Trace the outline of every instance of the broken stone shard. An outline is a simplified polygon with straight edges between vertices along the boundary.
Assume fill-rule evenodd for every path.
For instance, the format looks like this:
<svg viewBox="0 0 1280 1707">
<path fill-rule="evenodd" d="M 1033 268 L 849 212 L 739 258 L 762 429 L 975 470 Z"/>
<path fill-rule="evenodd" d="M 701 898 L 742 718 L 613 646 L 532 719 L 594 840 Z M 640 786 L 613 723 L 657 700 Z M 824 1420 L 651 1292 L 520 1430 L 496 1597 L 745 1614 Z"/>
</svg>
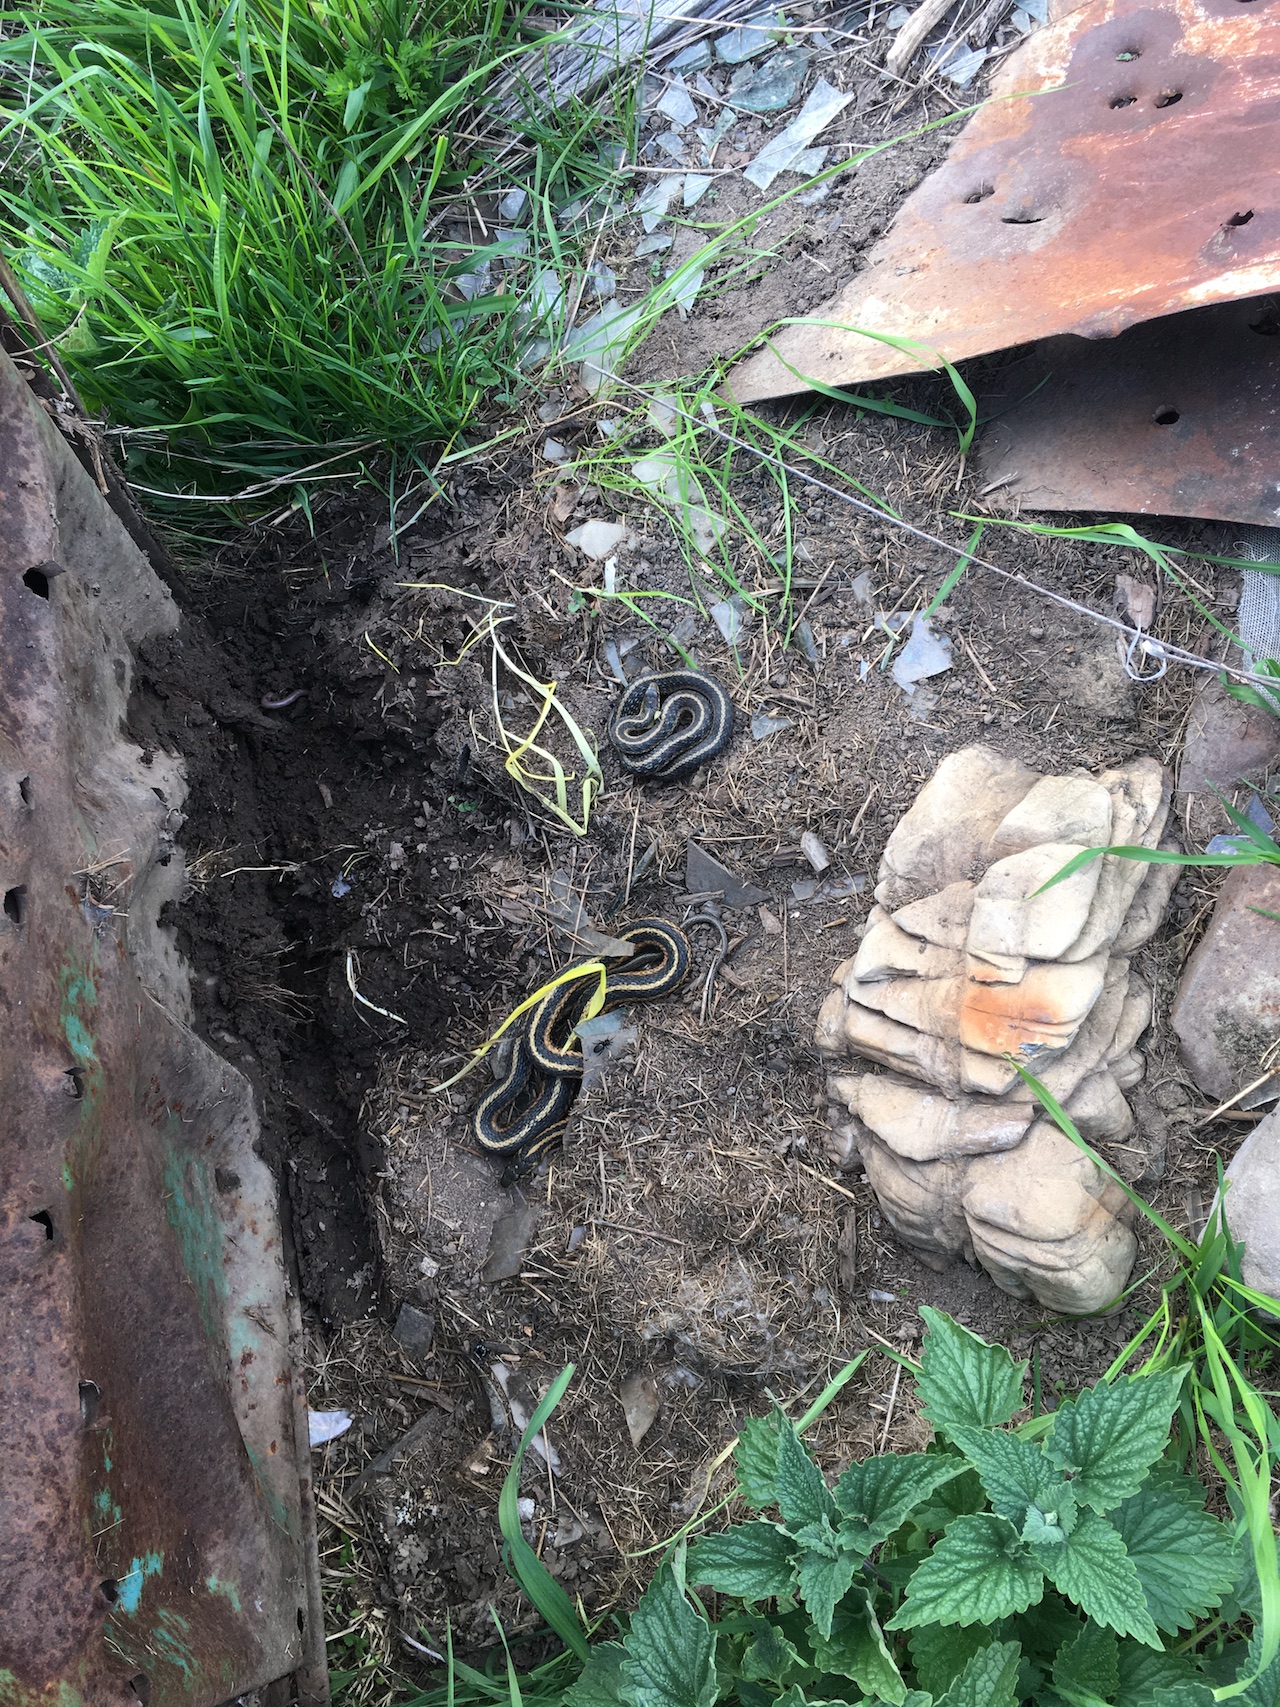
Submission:
<svg viewBox="0 0 1280 1707">
<path fill-rule="evenodd" d="M 831 1161 L 841 1167 L 861 1159 L 890 1224 L 929 1264 L 940 1267 L 958 1257 L 981 1264 L 1003 1290 L 1067 1313 L 1085 1313 L 1109 1304 L 1124 1286 L 1136 1250 L 1126 1195 L 1047 1118 L 1014 1062 L 1027 1066 L 1094 1144 L 1124 1141 L 1134 1122 L 1124 1094 L 1143 1074 L 1138 1042 L 1151 1017 L 1151 997 L 1126 956 L 1156 930 L 1171 889 L 1164 868 L 1102 854 L 1048 889 L 1044 887 L 1085 848 L 1158 845 L 1168 812 L 1169 780 L 1157 761 L 1141 758 L 1096 777 L 1082 771 L 1047 778 L 988 748 L 974 746 L 945 758 L 891 835 L 880 866 L 876 897 L 858 951 L 839 965 L 817 1020 L 817 1046 L 840 1067 L 828 1080 Z"/>
<path fill-rule="evenodd" d="M 1260 1078 L 1258 1101 L 1272 1100 L 1280 1091 L 1280 1077 L 1265 1082 L 1275 1046 L 1280 1040 L 1280 922 L 1273 915 L 1280 914 L 1280 867 L 1257 864 L 1231 869 L 1219 894 L 1209 928 L 1186 965 L 1171 1015 L 1182 1057 L 1200 1089 L 1216 1102 L 1234 1098 Z"/>
</svg>

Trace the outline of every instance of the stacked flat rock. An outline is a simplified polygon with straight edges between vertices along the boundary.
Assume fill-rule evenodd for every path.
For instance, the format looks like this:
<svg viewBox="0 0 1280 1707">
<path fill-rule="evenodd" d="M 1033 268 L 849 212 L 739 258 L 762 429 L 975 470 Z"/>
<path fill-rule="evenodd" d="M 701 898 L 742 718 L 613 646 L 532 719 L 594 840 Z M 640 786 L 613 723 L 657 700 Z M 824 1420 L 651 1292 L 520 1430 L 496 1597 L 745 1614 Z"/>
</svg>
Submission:
<svg viewBox="0 0 1280 1707">
<path fill-rule="evenodd" d="M 857 954 L 838 967 L 817 1023 L 817 1044 L 830 1058 L 853 1057 L 884 1070 L 834 1070 L 828 1080 L 833 1162 L 849 1168 L 860 1156 L 885 1214 L 901 1238 L 935 1268 L 959 1257 L 979 1262 L 1005 1291 L 1061 1311 L 1081 1314 L 1107 1305 L 1124 1286 L 1136 1252 L 1125 1195 L 1047 1118 L 1007 1056 L 1033 1071 L 1092 1144 L 1123 1141 L 1134 1123 L 1124 1092 L 1141 1078 L 1145 1066 L 1136 1046 L 1151 1017 L 1151 992 L 1130 969 L 1129 956 L 1158 926 L 1179 868 L 1113 857 L 1098 858 L 1042 894 L 1036 892 L 1083 848 L 1158 844 L 1168 812 L 1170 780 L 1159 762 L 1144 757 L 1105 773 L 1046 776 L 980 745 L 946 758 L 894 831 L 883 854 L 873 906 Z"/>
</svg>

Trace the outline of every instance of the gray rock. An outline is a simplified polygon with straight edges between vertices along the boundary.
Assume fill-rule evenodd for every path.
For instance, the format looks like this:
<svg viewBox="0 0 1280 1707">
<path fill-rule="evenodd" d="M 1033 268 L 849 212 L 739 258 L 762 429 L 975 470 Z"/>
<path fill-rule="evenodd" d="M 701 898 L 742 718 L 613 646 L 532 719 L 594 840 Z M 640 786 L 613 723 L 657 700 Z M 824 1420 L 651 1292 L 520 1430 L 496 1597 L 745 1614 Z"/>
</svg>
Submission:
<svg viewBox="0 0 1280 1707">
<path fill-rule="evenodd" d="M 530 1202 L 517 1186 L 510 1191 L 510 1203 L 494 1223 L 489 1249 L 480 1276 L 483 1282 L 492 1283 L 519 1275 L 524 1256 L 541 1220 L 541 1205 L 537 1202 Z"/>
<path fill-rule="evenodd" d="M 413 1357 L 423 1357 L 431 1350 L 436 1325 L 434 1316 L 406 1301 L 401 1304 L 393 1331 L 393 1337 L 403 1350 Z"/>
<path fill-rule="evenodd" d="M 1254 909 L 1280 913 L 1280 866 L 1244 866 L 1231 870 L 1221 890 L 1208 931 L 1186 965 L 1171 1016 L 1183 1059 L 1200 1089 L 1216 1102 L 1234 1097 L 1260 1076 L 1259 1062 L 1266 1050 L 1280 1038 L 1280 923 Z"/>
<path fill-rule="evenodd" d="M 1247 1285 L 1280 1300 L 1280 1110 L 1264 1119 L 1243 1142 L 1227 1170 L 1226 1217 L 1231 1236 L 1245 1245 L 1241 1272 Z"/>
<path fill-rule="evenodd" d="M 739 876 L 691 839 L 687 842 L 686 859 L 686 889 L 691 894 L 704 894 L 721 891 L 723 904 L 729 907 L 757 906 L 770 900 L 770 893 Z"/>
</svg>

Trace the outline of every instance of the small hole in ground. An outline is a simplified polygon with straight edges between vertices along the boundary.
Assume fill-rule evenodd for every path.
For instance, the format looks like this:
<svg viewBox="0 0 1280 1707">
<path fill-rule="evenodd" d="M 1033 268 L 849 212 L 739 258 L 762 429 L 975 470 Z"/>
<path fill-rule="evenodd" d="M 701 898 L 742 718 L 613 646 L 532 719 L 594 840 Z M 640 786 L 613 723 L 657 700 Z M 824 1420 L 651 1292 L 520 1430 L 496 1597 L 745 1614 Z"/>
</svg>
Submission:
<svg viewBox="0 0 1280 1707">
<path fill-rule="evenodd" d="M 99 1585 L 101 1592 L 110 1605 L 114 1606 L 119 1600 L 119 1585 L 117 1579 L 104 1579 Z"/>
<path fill-rule="evenodd" d="M 994 183 L 983 182 L 963 198 L 964 203 L 970 205 L 977 204 L 987 199 L 994 194 Z"/>
<path fill-rule="evenodd" d="M 26 886 L 17 886 L 5 891 L 3 901 L 3 913 L 14 925 L 21 925 L 24 920 L 26 908 Z"/>
<path fill-rule="evenodd" d="M 1178 103 L 1183 97 L 1181 90 L 1162 90 L 1153 103 L 1156 108 L 1165 108 Z"/>
<path fill-rule="evenodd" d="M 101 1391 L 96 1382 L 82 1379 L 79 1383 L 79 1396 L 82 1420 L 85 1427 L 92 1427 L 98 1418 L 101 1402 Z"/>
<path fill-rule="evenodd" d="M 1136 102 L 1137 96 L 1130 94 L 1112 96 L 1109 105 L 1112 110 L 1127 108 Z"/>
<path fill-rule="evenodd" d="M 1153 417 L 1154 423 L 1162 426 L 1175 424 L 1180 418 L 1180 412 L 1172 406 L 1161 406 L 1155 413 Z"/>
<path fill-rule="evenodd" d="M 1249 223 L 1254 217 L 1253 209 L 1242 212 L 1238 212 L 1229 217 L 1225 223 L 1227 228 L 1240 227 Z"/>
<path fill-rule="evenodd" d="M 147 1674 L 140 1673 L 129 1679 L 129 1686 L 132 1691 L 143 1707 L 149 1707 L 151 1695 L 151 1683 Z"/>
<path fill-rule="evenodd" d="M 44 1228 L 46 1241 L 54 1239 L 54 1227 L 51 1215 L 48 1209 L 32 1213 L 29 1217 L 31 1221 L 40 1225 Z"/>
<path fill-rule="evenodd" d="M 18 786 L 20 797 L 23 803 L 29 807 L 32 803 L 32 797 L 31 780 L 29 776 L 25 776 L 19 780 Z"/>
<path fill-rule="evenodd" d="M 38 597 L 47 600 L 49 596 L 49 579 L 47 574 L 41 569 L 33 567 L 27 570 L 22 577 L 23 584 Z"/>
</svg>

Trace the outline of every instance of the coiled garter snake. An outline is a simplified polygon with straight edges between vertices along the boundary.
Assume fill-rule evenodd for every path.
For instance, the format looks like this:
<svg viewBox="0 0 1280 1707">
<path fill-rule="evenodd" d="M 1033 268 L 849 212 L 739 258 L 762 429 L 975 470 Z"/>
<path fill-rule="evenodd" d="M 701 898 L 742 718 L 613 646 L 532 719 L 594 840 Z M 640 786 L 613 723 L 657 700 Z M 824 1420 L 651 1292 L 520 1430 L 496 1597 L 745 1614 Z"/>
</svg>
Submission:
<svg viewBox="0 0 1280 1707">
<path fill-rule="evenodd" d="M 581 1044 L 574 1033 L 597 986 L 594 978 L 587 976 L 558 984 L 533 1008 L 516 1036 L 508 1067 L 502 1078 L 479 1099 L 471 1122 L 479 1149 L 507 1162 L 506 1178 L 518 1177 L 561 1140 L 585 1070 Z M 687 979 L 691 965 L 689 943 L 681 930 L 661 919 L 643 919 L 617 933 L 620 940 L 635 945 L 631 956 L 606 973 L 605 1010 L 637 1001 L 657 1000 L 676 991 Z"/>
<path fill-rule="evenodd" d="M 625 687 L 608 727 L 608 737 L 624 767 L 643 780 L 665 783 L 680 781 L 721 752 L 732 737 L 734 722 L 733 705 L 726 690 L 718 681 L 702 672 L 688 669 L 674 669 L 639 675 Z"/>
</svg>

